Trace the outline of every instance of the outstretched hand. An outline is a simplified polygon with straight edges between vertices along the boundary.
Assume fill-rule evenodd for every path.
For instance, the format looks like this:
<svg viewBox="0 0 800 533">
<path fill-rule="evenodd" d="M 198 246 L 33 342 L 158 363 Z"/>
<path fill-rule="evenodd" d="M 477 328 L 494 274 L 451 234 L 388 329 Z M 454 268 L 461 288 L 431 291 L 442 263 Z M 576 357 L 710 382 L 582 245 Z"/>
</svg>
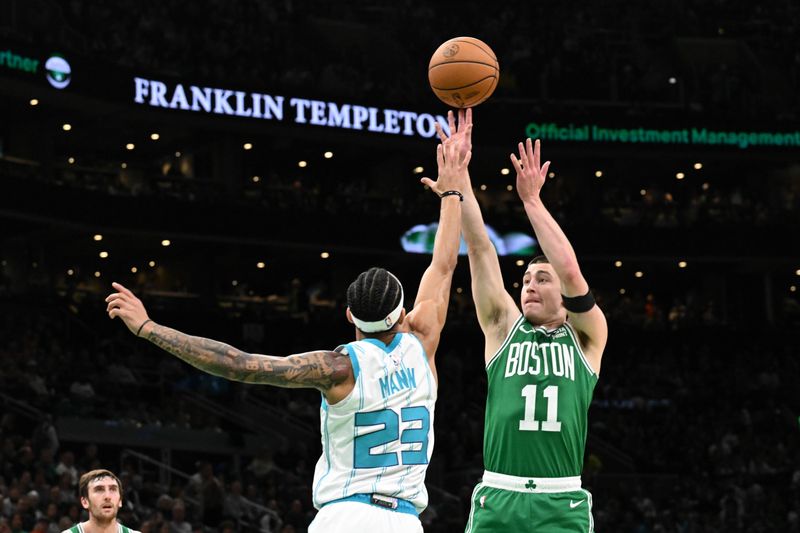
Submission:
<svg viewBox="0 0 800 533">
<path fill-rule="evenodd" d="M 518 160 L 516 156 L 513 152 L 510 156 L 511 161 L 516 171 L 516 182 L 518 194 L 523 202 L 530 201 L 538 201 L 540 193 L 549 169 L 550 161 L 540 166 L 540 141 L 537 139 L 534 144 L 529 137 L 524 144 L 521 141 L 518 146 L 520 156 Z"/>
<path fill-rule="evenodd" d="M 111 319 L 119 317 L 125 324 L 132 333 L 137 334 L 140 328 L 149 318 L 143 304 L 130 290 L 115 281 L 112 285 L 118 292 L 110 294 L 105 300 L 107 303 L 107 311 Z"/>
<path fill-rule="evenodd" d="M 459 153 L 462 157 L 472 148 L 472 144 L 471 136 L 473 123 L 472 116 L 472 108 L 459 109 L 457 113 L 457 120 L 452 110 L 448 112 L 448 125 L 450 133 L 449 137 L 438 122 L 435 125 L 436 132 L 443 144 L 449 140 L 450 141 L 457 144 Z"/>
<path fill-rule="evenodd" d="M 471 156 L 472 109 L 460 110 L 458 112 L 458 124 L 455 123 L 453 112 L 448 111 L 448 118 L 450 133 L 449 138 L 437 122 L 435 126 L 441 142 L 437 147 L 437 157 L 438 177 L 436 182 L 424 176 L 420 182 L 431 188 L 433 192 L 439 195 L 448 190 L 455 190 L 463 193 L 468 187 L 468 166 Z"/>
</svg>

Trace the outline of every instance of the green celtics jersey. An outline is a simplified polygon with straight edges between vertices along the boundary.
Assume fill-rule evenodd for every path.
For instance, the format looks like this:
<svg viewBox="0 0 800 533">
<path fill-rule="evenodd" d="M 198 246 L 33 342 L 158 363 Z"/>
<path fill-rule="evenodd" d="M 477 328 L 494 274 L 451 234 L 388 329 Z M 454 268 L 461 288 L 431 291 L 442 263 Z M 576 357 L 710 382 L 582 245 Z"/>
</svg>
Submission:
<svg viewBox="0 0 800 533">
<path fill-rule="evenodd" d="M 497 353 L 487 364 L 488 384 L 483 453 L 485 469 L 492 472 L 522 477 L 571 477 L 581 475 L 587 433 L 588 411 L 598 377 L 582 353 L 575 330 L 567 323 L 551 331 L 532 325 L 521 315 L 511 329 Z"/>
</svg>

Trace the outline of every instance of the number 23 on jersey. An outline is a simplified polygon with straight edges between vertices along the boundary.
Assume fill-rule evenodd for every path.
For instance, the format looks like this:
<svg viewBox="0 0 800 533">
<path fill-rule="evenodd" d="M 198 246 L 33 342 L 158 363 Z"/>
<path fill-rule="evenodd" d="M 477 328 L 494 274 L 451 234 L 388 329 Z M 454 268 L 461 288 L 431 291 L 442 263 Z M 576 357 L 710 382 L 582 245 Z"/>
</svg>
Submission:
<svg viewBox="0 0 800 533">
<path fill-rule="evenodd" d="M 384 426 L 380 429 L 357 436 L 354 441 L 354 468 L 377 468 L 404 465 L 419 465 L 428 463 L 428 437 L 430 426 L 430 415 L 427 408 L 419 406 L 401 408 L 399 416 L 395 410 L 389 409 L 355 413 L 355 425 L 357 429 L 373 426 Z M 405 448 L 399 451 L 387 451 L 391 448 L 397 448 L 397 440 Z M 374 448 L 384 446 L 384 453 L 373 453 Z M 399 421 L 410 424 L 401 431 Z"/>
</svg>

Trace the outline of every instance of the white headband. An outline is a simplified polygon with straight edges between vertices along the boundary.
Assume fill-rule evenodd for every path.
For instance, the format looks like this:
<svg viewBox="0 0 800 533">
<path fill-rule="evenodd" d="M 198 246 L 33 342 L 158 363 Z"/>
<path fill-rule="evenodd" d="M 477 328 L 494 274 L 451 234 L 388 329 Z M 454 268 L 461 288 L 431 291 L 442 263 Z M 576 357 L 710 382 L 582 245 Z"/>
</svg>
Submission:
<svg viewBox="0 0 800 533">
<path fill-rule="evenodd" d="M 404 301 L 404 295 L 402 285 L 399 281 L 393 274 L 389 273 L 390 276 L 395 279 L 400 286 L 401 291 L 400 296 L 400 300 L 396 308 L 390 312 L 388 316 L 381 320 L 368 322 L 359 319 L 351 312 L 351 316 L 355 325 L 362 331 L 366 333 L 372 333 L 390 330 L 397 322 L 402 312 Z"/>
</svg>

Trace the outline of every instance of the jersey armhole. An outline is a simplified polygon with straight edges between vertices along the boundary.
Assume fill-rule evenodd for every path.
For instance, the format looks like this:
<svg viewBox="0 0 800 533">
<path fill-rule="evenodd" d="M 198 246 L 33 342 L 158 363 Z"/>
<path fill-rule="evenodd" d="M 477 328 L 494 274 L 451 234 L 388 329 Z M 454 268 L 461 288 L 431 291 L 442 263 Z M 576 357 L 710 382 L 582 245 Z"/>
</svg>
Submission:
<svg viewBox="0 0 800 533">
<path fill-rule="evenodd" d="M 510 341 L 514 333 L 519 327 L 524 319 L 524 315 L 521 314 L 510 329 L 507 334 L 503 342 L 495 353 L 489 361 L 485 365 L 486 371 L 491 366 L 498 357 L 500 353 L 504 350 Z"/>
<path fill-rule="evenodd" d="M 351 364 L 353 370 L 354 382 L 353 389 L 343 398 L 333 405 L 326 401 L 324 394 L 321 395 L 322 407 L 325 411 L 332 410 L 336 411 L 347 408 L 351 401 L 356 395 L 357 389 L 360 393 L 363 382 L 359 379 L 361 373 L 357 353 L 357 349 L 353 346 L 353 342 L 347 344 L 338 346 L 334 351 L 346 355 L 350 358 Z"/>
<path fill-rule="evenodd" d="M 423 357 L 424 362 L 428 372 L 430 378 L 435 385 L 434 389 L 438 398 L 438 380 L 434 379 L 434 375 L 432 370 L 428 356 L 423 343 L 415 334 L 409 333 L 410 337 L 419 344 Z"/>
<path fill-rule="evenodd" d="M 588 360 L 583 351 L 578 334 L 571 325 L 567 321 L 564 324 L 567 330 L 575 345 L 579 355 L 586 368 L 593 377 L 599 379 L 598 373 L 594 370 Z"/>
</svg>

